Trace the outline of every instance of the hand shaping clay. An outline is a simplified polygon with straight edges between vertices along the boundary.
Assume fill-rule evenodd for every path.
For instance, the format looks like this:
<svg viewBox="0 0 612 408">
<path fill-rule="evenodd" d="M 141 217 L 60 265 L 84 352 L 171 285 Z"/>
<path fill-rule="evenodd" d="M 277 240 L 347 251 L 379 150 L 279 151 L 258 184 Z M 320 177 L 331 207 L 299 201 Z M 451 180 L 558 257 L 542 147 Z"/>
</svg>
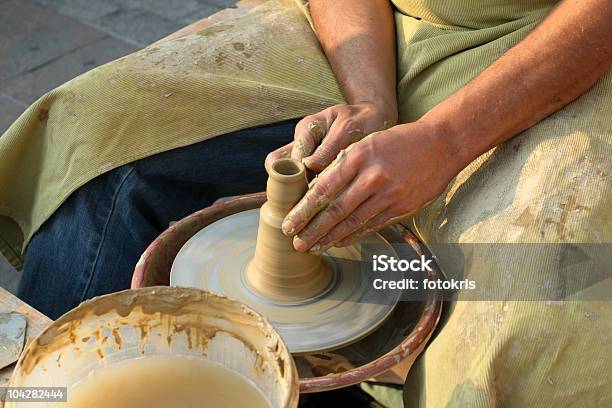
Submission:
<svg viewBox="0 0 612 408">
<path fill-rule="evenodd" d="M 397 256 L 393 248 L 378 233 L 363 239 L 357 244 L 342 248 L 329 248 L 322 256 L 294 251 L 291 237 L 285 236 L 280 229 L 283 219 L 308 190 L 304 165 L 292 159 L 279 159 L 270 165 L 267 189 L 267 201 L 262 207 L 229 215 L 207 226 L 195 234 L 183 247 L 173 262 L 170 285 L 193 287 L 209 290 L 243 302 L 268 318 L 287 343 L 292 353 L 308 353 L 334 349 L 357 340 L 379 327 L 392 312 L 399 299 L 400 291 L 377 291 L 371 283 L 372 279 L 362 262 L 371 259 L 370 248 L 376 248 L 377 255 Z"/>
<path fill-rule="evenodd" d="M 292 238 L 283 234 L 281 228 L 282 221 L 295 204 L 301 199 L 308 187 L 304 165 L 296 160 L 285 158 L 274 161 L 270 167 L 266 193 L 268 201 L 261 207 L 259 224 L 255 254 L 246 271 L 246 279 L 251 288 L 262 296 L 271 300 L 288 302 L 301 301 L 311 298 L 324 291 L 331 282 L 332 272 L 321 256 L 296 251 L 293 247 Z"/>
</svg>

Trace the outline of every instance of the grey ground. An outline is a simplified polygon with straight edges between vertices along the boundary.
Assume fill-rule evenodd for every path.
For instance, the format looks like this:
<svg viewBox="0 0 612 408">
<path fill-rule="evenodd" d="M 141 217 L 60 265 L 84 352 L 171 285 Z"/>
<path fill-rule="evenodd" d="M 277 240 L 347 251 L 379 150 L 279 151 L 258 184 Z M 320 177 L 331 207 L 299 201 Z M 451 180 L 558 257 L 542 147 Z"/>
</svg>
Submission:
<svg viewBox="0 0 612 408">
<path fill-rule="evenodd" d="M 154 41 L 186 25 L 234 4 L 234 0 L 0 0 L 0 136 L 26 107 L 47 91 L 88 70 L 141 48 Z M 14 292 L 20 275 L 0 256 L 0 286 Z"/>
</svg>

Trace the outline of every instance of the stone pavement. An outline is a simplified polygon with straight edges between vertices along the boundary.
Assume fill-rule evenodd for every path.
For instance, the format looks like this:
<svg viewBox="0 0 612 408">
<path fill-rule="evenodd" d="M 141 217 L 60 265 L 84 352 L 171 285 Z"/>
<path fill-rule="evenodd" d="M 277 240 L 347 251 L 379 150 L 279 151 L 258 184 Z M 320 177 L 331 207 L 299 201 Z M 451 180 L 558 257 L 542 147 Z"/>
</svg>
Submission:
<svg viewBox="0 0 612 408">
<path fill-rule="evenodd" d="M 141 48 L 152 42 L 173 32 L 186 25 L 234 4 L 237 0 L 0 0 L 0 136 L 26 107 L 47 91 L 88 70 Z M 15 290 L 19 275 L 0 255 L 0 285 L 11 291 Z"/>
</svg>

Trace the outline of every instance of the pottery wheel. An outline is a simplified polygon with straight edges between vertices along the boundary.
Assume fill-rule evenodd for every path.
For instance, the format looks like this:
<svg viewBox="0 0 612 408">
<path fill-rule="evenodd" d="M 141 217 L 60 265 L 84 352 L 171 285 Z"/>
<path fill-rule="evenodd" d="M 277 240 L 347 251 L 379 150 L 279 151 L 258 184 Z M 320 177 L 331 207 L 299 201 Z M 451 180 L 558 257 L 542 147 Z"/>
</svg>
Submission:
<svg viewBox="0 0 612 408">
<path fill-rule="evenodd" d="M 391 246 L 380 236 L 376 234 L 363 240 L 359 244 L 343 248 L 330 248 L 323 257 L 333 270 L 333 280 L 323 292 L 312 298 L 298 302 L 277 302 L 266 299 L 248 287 L 245 276 L 245 269 L 254 255 L 259 221 L 259 208 L 235 214 L 215 222 L 199 231 L 180 250 L 172 266 L 170 280 L 171 285 L 191 287 L 217 292 L 244 303 L 265 316 L 282 336 L 292 353 L 308 353 L 334 349 L 358 340 L 379 327 L 392 312 L 399 299 L 399 291 L 374 290 L 371 279 L 366 276 L 370 269 L 362 267 L 361 257 L 369 261 L 371 254 L 361 254 L 361 243 L 377 244 L 377 255 L 383 254 L 398 257 Z M 388 252 L 380 252 L 383 246 Z"/>
</svg>

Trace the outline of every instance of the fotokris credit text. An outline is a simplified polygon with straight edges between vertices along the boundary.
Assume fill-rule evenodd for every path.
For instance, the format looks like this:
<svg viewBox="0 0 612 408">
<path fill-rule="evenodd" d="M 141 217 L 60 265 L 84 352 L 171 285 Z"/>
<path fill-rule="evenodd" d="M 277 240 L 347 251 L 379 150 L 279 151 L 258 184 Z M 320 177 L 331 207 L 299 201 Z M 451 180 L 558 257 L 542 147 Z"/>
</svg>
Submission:
<svg viewBox="0 0 612 408">
<path fill-rule="evenodd" d="M 472 290 L 476 288 L 476 283 L 472 280 L 466 279 L 458 281 L 454 279 L 447 280 L 439 279 L 423 279 L 421 285 L 419 279 L 409 278 L 402 278 L 398 280 L 388 280 L 377 278 L 373 280 L 374 289 L 381 290 L 389 289 L 394 290 L 419 289 Z M 422 254 L 419 259 L 406 260 L 404 259 L 397 259 L 391 256 L 383 255 L 373 255 L 372 260 L 373 272 L 405 272 L 409 271 L 416 272 L 431 272 L 433 271 L 430 265 L 434 260 L 428 259 Z"/>
</svg>

